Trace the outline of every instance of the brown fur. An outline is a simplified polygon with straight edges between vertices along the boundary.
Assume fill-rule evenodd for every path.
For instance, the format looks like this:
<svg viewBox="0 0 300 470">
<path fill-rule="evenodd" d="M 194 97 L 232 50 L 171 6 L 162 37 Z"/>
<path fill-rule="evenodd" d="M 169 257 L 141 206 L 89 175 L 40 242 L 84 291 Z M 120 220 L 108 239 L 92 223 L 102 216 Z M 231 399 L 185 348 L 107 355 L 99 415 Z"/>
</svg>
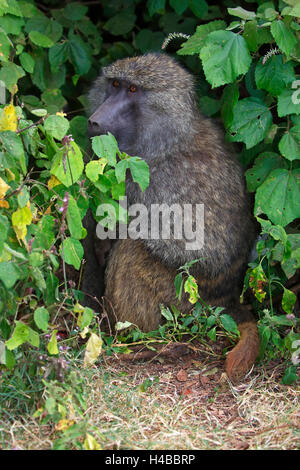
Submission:
<svg viewBox="0 0 300 470">
<path fill-rule="evenodd" d="M 110 81 L 116 79 L 134 84 L 143 89 L 139 101 L 135 101 L 134 114 L 130 114 L 125 129 L 116 128 L 117 114 L 112 123 L 106 121 L 106 130 L 116 129 L 122 143 L 122 151 L 142 157 L 150 167 L 150 186 L 143 192 L 129 177 L 126 182 L 126 192 L 129 204 L 140 203 L 149 208 L 154 204 L 204 204 L 205 212 L 204 248 L 186 252 L 184 240 L 169 239 L 121 240 L 114 245 L 107 267 L 105 296 L 109 299 L 117 319 L 121 321 L 128 320 L 146 331 L 156 329 L 161 319 L 160 304 L 169 305 L 176 304 L 174 280 L 180 266 L 194 259 L 201 259 L 191 270 L 198 282 L 200 295 L 208 303 L 214 306 L 224 306 L 237 322 L 241 333 L 240 341 L 227 357 L 226 370 L 230 378 L 236 381 L 248 371 L 257 356 L 259 343 L 257 328 L 251 315 L 242 309 L 238 302 L 248 258 L 256 236 L 242 169 L 231 149 L 225 144 L 223 133 L 216 124 L 199 113 L 193 84 L 194 78 L 175 61 L 166 55 L 150 54 L 143 56 L 120 60 L 105 68 L 90 93 L 92 109 L 101 109 L 101 102 L 105 101 Z M 179 306 L 183 312 L 188 312 L 192 307 L 185 295 Z M 127 127 L 129 121 L 134 123 L 134 140 L 129 137 L 131 129 Z"/>
</svg>

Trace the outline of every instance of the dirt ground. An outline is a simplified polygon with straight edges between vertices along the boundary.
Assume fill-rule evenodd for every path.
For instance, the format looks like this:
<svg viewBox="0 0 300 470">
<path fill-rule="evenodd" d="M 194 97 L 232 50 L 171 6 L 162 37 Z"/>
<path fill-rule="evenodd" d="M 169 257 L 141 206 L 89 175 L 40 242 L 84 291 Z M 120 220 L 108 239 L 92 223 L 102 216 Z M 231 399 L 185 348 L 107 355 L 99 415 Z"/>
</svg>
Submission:
<svg viewBox="0 0 300 470">
<path fill-rule="evenodd" d="M 174 343 L 168 346 L 158 355 L 146 350 L 138 351 L 128 356 L 124 355 L 105 357 L 89 371 L 87 390 L 89 398 L 85 418 L 90 431 L 103 448 L 108 450 L 127 449 L 133 450 L 150 449 L 191 449 L 238 450 L 271 449 L 300 449 L 300 429 L 299 386 L 287 386 L 279 384 L 286 366 L 280 361 L 273 361 L 265 365 L 260 364 L 255 366 L 242 383 L 234 387 L 227 379 L 224 373 L 224 360 L 217 351 L 222 349 L 222 344 L 217 344 L 214 351 L 210 346 L 197 343 L 191 345 Z M 6 447 L 22 449 L 51 449 L 57 436 L 53 427 L 39 425 L 35 420 L 18 420 L 6 432 Z"/>
</svg>

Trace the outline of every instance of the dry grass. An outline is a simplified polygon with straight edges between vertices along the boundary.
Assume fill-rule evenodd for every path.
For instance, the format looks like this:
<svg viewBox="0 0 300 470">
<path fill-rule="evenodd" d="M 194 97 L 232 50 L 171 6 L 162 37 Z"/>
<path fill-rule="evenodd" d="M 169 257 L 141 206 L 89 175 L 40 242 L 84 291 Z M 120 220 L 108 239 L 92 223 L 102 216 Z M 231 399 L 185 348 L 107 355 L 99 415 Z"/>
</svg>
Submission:
<svg viewBox="0 0 300 470">
<path fill-rule="evenodd" d="M 104 449 L 284 449 L 300 449 L 300 426 L 299 387 L 279 385 L 279 378 L 282 373 L 282 365 L 269 365 L 268 369 L 256 368 L 239 387 L 232 387 L 222 375 L 222 363 L 215 362 L 207 368 L 207 372 L 190 362 L 173 365 L 161 363 L 131 364 L 121 364 L 114 359 L 106 364 L 89 371 L 89 382 L 87 386 L 88 404 L 84 418 L 93 434 Z M 34 449 L 50 449 L 58 433 L 50 425 L 43 426 L 28 418 L 23 418 L 11 424 L 0 422 L 0 431 L 3 448 Z M 139 386 L 145 379 L 155 376 L 160 379 L 144 392 L 139 392 Z M 184 369 L 186 374 L 177 374 Z"/>
</svg>

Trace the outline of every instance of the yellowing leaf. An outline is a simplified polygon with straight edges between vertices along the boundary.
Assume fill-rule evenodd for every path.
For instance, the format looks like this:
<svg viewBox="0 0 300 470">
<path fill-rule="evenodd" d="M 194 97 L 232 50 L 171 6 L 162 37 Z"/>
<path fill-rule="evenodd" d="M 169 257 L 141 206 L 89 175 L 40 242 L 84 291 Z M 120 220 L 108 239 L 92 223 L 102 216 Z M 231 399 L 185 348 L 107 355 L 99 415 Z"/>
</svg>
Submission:
<svg viewBox="0 0 300 470">
<path fill-rule="evenodd" d="M 86 348 L 84 360 L 84 367 L 89 366 L 95 363 L 100 354 L 102 350 L 102 339 L 94 333 L 91 333 L 91 335 L 87 343 Z"/>
<path fill-rule="evenodd" d="M 67 114 L 62 112 L 56 112 L 56 115 L 64 117 L 68 116 L 67 115 Z"/>
<path fill-rule="evenodd" d="M 50 215 L 51 214 L 51 210 L 52 204 L 50 204 L 44 213 L 46 215 Z"/>
<path fill-rule="evenodd" d="M 97 160 L 93 160 L 88 163 L 87 163 L 85 171 L 87 176 L 91 181 L 96 182 L 98 179 L 99 175 L 102 175 L 105 167 L 107 165 L 108 161 L 105 157 L 103 157 Z"/>
<path fill-rule="evenodd" d="M 62 419 L 56 424 L 55 429 L 58 431 L 65 431 L 73 425 L 75 424 L 75 422 L 74 420 L 66 419 Z"/>
<path fill-rule="evenodd" d="M 1 177 L 0 179 L 0 199 L 2 199 L 3 198 L 10 187 Z"/>
<path fill-rule="evenodd" d="M 9 208 L 9 204 L 8 201 L 6 201 L 2 199 L 0 199 L 0 207 L 5 208 L 9 209 L 7 208 Z"/>
<path fill-rule="evenodd" d="M 56 186 L 61 184 L 60 180 L 53 175 L 52 174 L 48 182 L 48 188 L 51 189 L 55 187 Z"/>
<path fill-rule="evenodd" d="M 6 171 L 7 178 L 9 182 L 12 181 L 16 180 L 15 179 L 15 175 L 9 168 L 5 168 L 5 173 Z"/>
<path fill-rule="evenodd" d="M 27 227 L 25 226 L 13 226 L 15 232 L 18 239 L 19 240 L 23 240 L 23 242 L 25 238 L 27 233 Z"/>
<path fill-rule="evenodd" d="M 89 329 L 90 328 L 86 327 L 79 333 L 82 338 L 85 339 L 87 334 L 89 333 Z"/>
<path fill-rule="evenodd" d="M 18 240 L 24 240 L 27 233 L 27 226 L 31 224 L 32 219 L 32 215 L 30 207 L 25 206 L 25 207 L 19 209 L 12 214 L 12 221 L 13 227 L 17 236 Z"/>
<path fill-rule="evenodd" d="M 56 339 L 57 330 L 54 330 L 51 337 L 47 347 L 49 354 L 54 355 L 58 354 L 59 352 L 57 345 L 57 337 Z"/>
<path fill-rule="evenodd" d="M 17 116 L 14 105 L 12 103 L 6 106 L 5 106 L 0 116 L 0 131 L 6 131 L 10 130 L 15 132 L 17 129 Z"/>
<path fill-rule="evenodd" d="M 188 293 L 190 295 L 189 302 L 193 304 L 194 304 L 197 302 L 198 296 L 198 286 L 194 277 L 190 276 L 189 276 L 185 282 L 184 287 L 184 291 Z"/>
<path fill-rule="evenodd" d="M 102 450 L 102 449 L 100 445 L 95 439 L 93 436 L 87 433 L 86 436 L 86 438 L 84 442 L 84 449 L 87 450 Z"/>
</svg>

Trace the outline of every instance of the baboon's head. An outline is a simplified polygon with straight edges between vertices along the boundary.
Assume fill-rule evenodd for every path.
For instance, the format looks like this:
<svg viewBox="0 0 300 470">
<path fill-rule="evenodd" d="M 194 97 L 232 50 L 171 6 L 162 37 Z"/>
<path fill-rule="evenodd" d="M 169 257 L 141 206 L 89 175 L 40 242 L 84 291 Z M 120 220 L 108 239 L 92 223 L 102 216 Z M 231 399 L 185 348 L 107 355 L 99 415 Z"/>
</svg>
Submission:
<svg viewBox="0 0 300 470">
<path fill-rule="evenodd" d="M 89 119 L 89 135 L 92 136 L 104 134 L 110 131 L 116 138 L 121 150 L 147 157 L 155 156 L 159 152 L 169 150 L 190 132 L 197 107 L 195 98 L 193 77 L 173 59 L 163 54 L 151 53 L 146 55 L 119 60 L 103 69 L 91 90 L 89 96 L 92 114 Z"/>
</svg>

